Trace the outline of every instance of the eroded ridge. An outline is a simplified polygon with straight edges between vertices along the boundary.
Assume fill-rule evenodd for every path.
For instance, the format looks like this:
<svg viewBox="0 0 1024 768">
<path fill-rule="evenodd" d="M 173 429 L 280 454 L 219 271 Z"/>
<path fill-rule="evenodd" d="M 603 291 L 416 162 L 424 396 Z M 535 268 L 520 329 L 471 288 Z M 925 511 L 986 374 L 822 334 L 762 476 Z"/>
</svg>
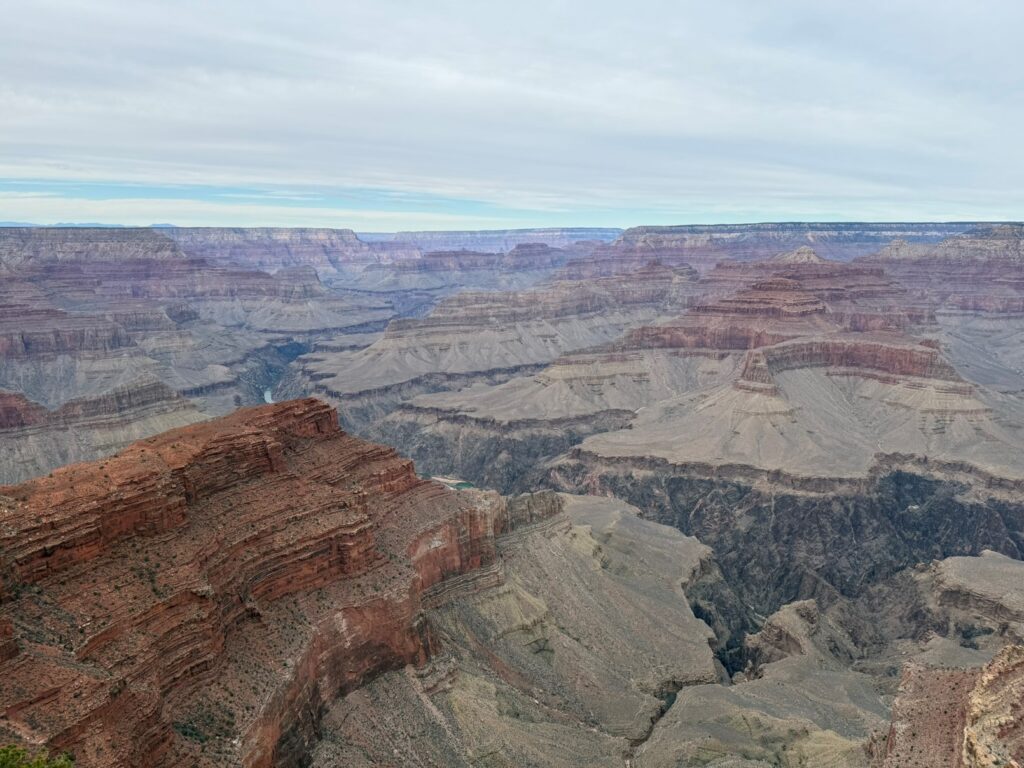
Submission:
<svg viewBox="0 0 1024 768">
<path fill-rule="evenodd" d="M 417 477 L 411 462 L 384 448 L 349 436 L 339 429 L 335 410 L 317 400 L 307 399 L 254 408 L 138 442 L 108 460 L 70 466 L 22 485 L 0 487 L 0 678 L 0 738 L 75 752 L 79 765 L 267 765 L 296 763 L 308 750 L 325 704 L 383 670 L 426 661 L 436 643 L 421 611 L 421 597 L 446 579 L 495 565 L 494 531 L 507 514 L 496 495 L 454 491 Z"/>
</svg>

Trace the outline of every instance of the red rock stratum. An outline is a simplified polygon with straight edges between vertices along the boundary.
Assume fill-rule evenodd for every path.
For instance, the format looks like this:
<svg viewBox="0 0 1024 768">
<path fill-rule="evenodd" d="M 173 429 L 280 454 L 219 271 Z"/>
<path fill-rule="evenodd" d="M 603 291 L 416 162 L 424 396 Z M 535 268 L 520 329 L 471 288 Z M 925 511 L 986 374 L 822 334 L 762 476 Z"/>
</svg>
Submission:
<svg viewBox="0 0 1024 768">
<path fill-rule="evenodd" d="M 412 464 L 389 449 L 351 437 L 339 429 L 335 410 L 315 399 L 252 408 L 138 442 L 108 460 L 73 465 L 22 485 L 0 487 L 0 741 L 73 751 L 79 766 L 268 765 L 296 762 L 307 751 L 325 705 L 381 671 L 424 661 L 436 646 L 420 607 L 424 592 L 449 577 L 481 569 L 482 583 L 495 559 L 494 534 L 502 506 L 495 495 L 454 491 L 417 477 Z"/>
</svg>

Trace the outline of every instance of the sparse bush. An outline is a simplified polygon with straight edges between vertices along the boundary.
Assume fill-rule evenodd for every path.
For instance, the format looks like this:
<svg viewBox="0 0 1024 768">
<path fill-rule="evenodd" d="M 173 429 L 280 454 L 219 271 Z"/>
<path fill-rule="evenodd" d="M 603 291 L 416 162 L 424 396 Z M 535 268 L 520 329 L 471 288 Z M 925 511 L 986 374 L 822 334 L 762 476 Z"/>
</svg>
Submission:
<svg viewBox="0 0 1024 768">
<path fill-rule="evenodd" d="M 41 751 L 31 755 L 26 749 L 12 745 L 0 747 L 0 768 L 73 768 L 73 759 L 67 754 L 51 758 L 46 751 Z"/>
</svg>

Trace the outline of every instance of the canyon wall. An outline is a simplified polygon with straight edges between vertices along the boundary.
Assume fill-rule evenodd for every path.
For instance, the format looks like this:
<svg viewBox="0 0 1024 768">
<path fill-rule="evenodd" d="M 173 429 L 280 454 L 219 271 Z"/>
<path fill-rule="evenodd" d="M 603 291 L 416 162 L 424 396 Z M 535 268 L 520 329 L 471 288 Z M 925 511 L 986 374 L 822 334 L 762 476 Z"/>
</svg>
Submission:
<svg viewBox="0 0 1024 768">
<path fill-rule="evenodd" d="M 1 550 L 0 621 L 4 634 L 0 726 L 4 738 L 74 752 L 78 765 L 292 765 L 301 763 L 315 738 L 319 716 L 330 701 L 383 670 L 425 661 L 437 647 L 420 602 L 446 580 L 496 565 L 495 529 L 509 524 L 500 498 L 473 492 L 457 493 L 418 478 L 410 462 L 385 449 L 341 433 L 334 410 L 312 399 L 237 411 L 230 416 L 149 438 L 104 461 L 73 465 L 23 485 L 0 487 Z"/>
</svg>

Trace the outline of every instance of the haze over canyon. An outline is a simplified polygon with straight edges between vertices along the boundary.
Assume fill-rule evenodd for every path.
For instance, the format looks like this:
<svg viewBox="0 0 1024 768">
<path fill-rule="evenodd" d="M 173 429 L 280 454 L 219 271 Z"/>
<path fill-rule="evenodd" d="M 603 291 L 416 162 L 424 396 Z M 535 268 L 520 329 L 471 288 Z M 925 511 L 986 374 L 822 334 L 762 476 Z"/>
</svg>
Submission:
<svg viewBox="0 0 1024 768">
<path fill-rule="evenodd" d="M 1020 714 L 1024 677 L 1024 225 L 969 223 L 783 224 L 399 233 L 368 236 L 332 229 L 0 228 L 0 614 L 0 741 L 73 754 L 77 765 L 387 766 L 990 766 L 1024 761 Z"/>
<path fill-rule="evenodd" d="M 810 0 L 366 1 L 0 0 L 0 768 L 1024 768 L 1024 152 L 1024 3 L 1007 0 Z"/>
</svg>

